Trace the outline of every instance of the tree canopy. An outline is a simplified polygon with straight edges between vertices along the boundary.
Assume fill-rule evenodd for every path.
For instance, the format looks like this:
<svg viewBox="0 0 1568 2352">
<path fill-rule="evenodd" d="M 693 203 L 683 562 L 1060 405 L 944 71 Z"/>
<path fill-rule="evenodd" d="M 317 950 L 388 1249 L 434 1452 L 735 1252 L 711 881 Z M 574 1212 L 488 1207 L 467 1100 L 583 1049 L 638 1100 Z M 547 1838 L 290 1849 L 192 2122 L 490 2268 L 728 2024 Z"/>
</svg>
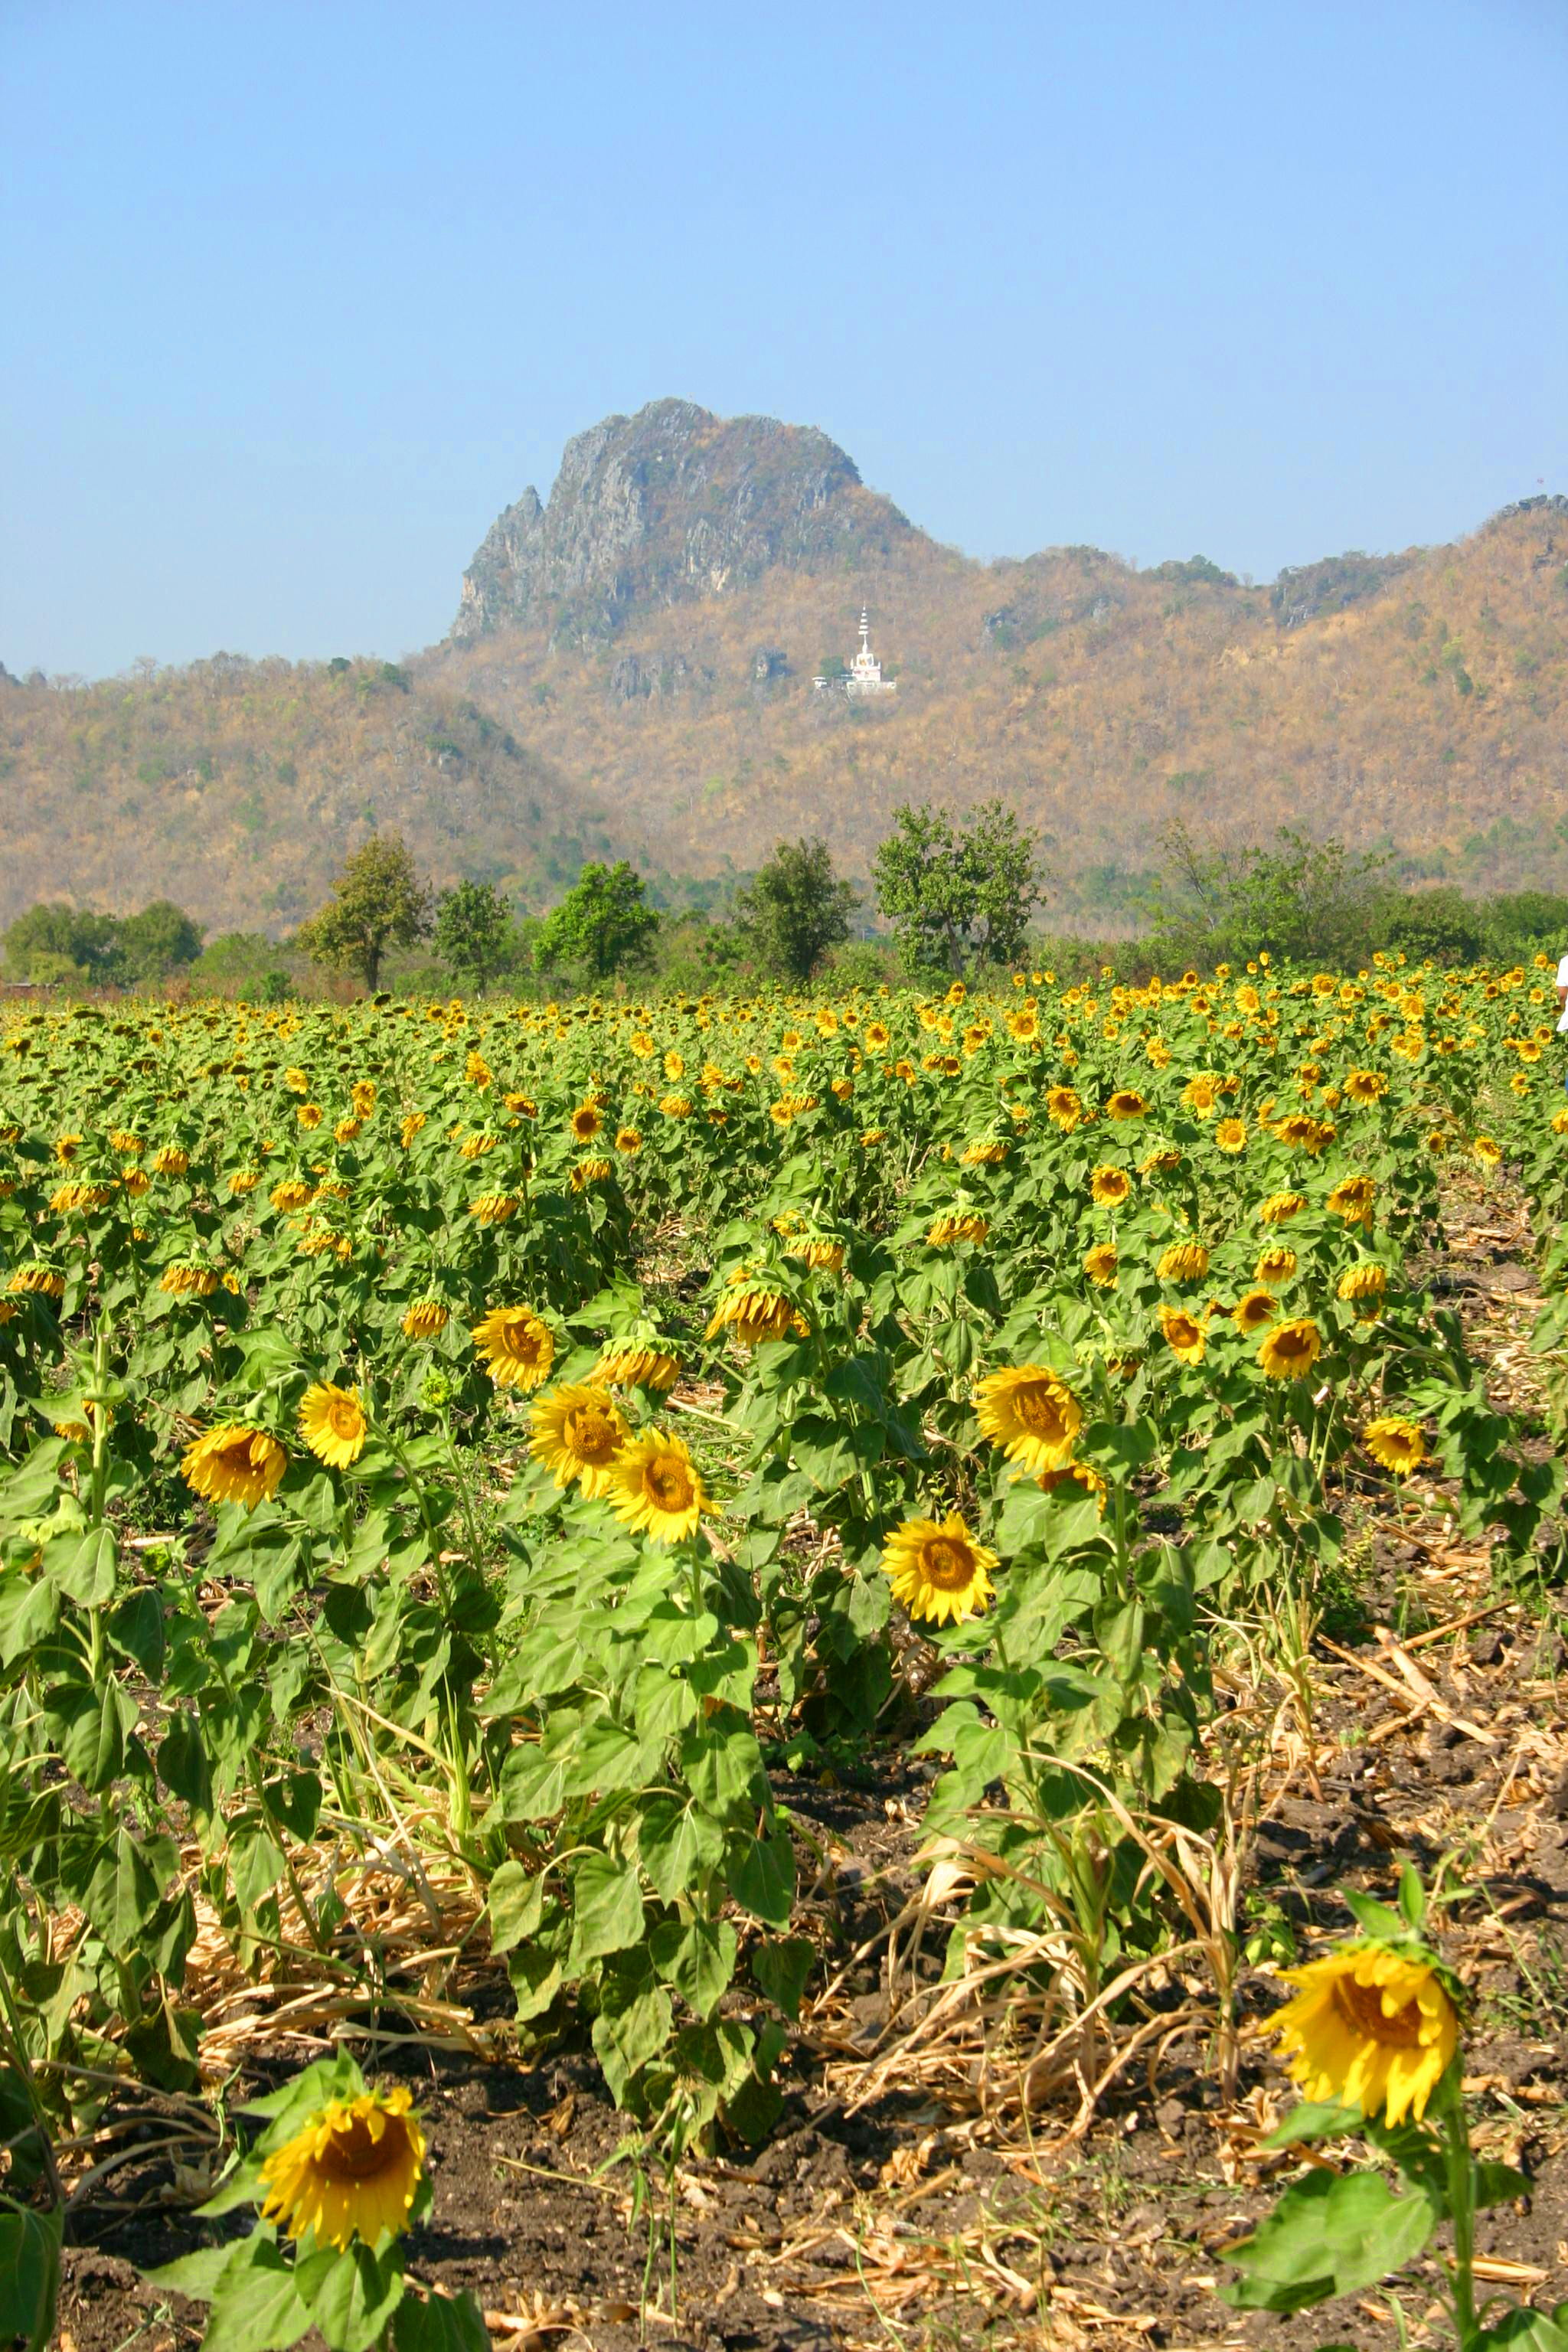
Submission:
<svg viewBox="0 0 1568 2352">
<path fill-rule="evenodd" d="M 805 984 L 814 976 L 827 953 L 848 939 L 850 919 L 860 896 L 848 882 L 836 878 L 831 855 L 825 840 L 801 838 L 793 843 L 777 842 L 773 855 L 737 898 L 737 929 L 763 970 L 770 975 Z"/>
<path fill-rule="evenodd" d="M 443 893 L 436 904 L 434 945 L 437 954 L 463 984 L 479 992 L 512 962 L 516 944 L 511 911 L 505 898 L 492 883 L 463 880 Z"/>
<path fill-rule="evenodd" d="M 659 911 L 646 903 L 646 883 L 626 859 L 610 866 L 593 860 L 583 866 L 577 882 L 544 920 L 534 946 L 535 963 L 541 971 L 581 970 L 598 982 L 644 955 L 659 926 Z"/>
<path fill-rule="evenodd" d="M 998 798 L 981 803 L 961 828 L 931 803 L 896 808 L 892 831 L 878 847 L 872 867 L 879 906 L 892 925 L 906 971 L 946 971 L 957 978 L 979 966 L 1016 963 L 1024 952 L 1029 913 L 1042 894 L 1044 878 L 1037 864 L 1033 835 Z"/>
<path fill-rule="evenodd" d="M 406 946 L 428 935 L 431 925 L 430 891 L 417 877 L 409 849 L 401 835 L 377 834 L 349 856 L 334 884 L 332 898 L 300 929 L 296 942 L 314 961 L 330 969 L 357 973 L 372 992 L 379 985 L 382 962 L 389 945 Z"/>
</svg>

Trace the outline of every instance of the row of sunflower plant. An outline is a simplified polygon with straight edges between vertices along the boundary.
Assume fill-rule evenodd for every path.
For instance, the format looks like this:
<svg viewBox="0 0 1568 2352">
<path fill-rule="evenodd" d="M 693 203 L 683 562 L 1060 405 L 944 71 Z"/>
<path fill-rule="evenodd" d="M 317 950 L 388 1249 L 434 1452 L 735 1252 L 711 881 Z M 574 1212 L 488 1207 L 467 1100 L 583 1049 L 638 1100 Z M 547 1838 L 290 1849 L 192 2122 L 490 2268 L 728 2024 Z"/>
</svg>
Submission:
<svg viewBox="0 0 1568 2352">
<path fill-rule="evenodd" d="M 757 2136 L 776 2110 L 773 2066 L 812 1973 L 779 1770 L 839 1769 L 874 1737 L 909 1738 L 942 1759 L 930 1824 L 998 1856 L 952 1931 L 949 1969 L 1077 1890 L 1092 1813 L 1103 1950 L 1157 1949 L 1172 1925 L 1118 1823 L 1131 1804 L 1204 1827 L 1217 1801 L 1203 1766 L 1215 1625 L 1311 1588 L 1340 1557 L 1346 1508 L 1426 1469 L 1449 1479 L 1458 1512 L 1525 1559 L 1559 1506 L 1562 1478 L 1490 1404 L 1458 1326 L 1406 1273 L 1436 1219 L 1442 1155 L 1552 1154 L 1546 992 L 1539 974 L 1285 973 L 1258 967 L 1131 989 L 1019 973 L 1004 993 L 553 1005 L 84 1006 L 14 1011 L 0 1055 L 0 1661 L 5 1693 L 0 1976 L 12 2084 L 37 2134 L 89 2118 L 119 2072 L 187 2089 L 204 2074 L 197 1942 L 258 1979 L 309 1962 L 378 2001 L 352 1923 L 355 1872 L 413 1842 L 475 1890 L 529 2038 L 582 2020 L 616 2098 L 668 2150 L 715 2125 Z M 939 1671 L 933 1719 L 910 1696 L 906 1623 Z"/>
</svg>

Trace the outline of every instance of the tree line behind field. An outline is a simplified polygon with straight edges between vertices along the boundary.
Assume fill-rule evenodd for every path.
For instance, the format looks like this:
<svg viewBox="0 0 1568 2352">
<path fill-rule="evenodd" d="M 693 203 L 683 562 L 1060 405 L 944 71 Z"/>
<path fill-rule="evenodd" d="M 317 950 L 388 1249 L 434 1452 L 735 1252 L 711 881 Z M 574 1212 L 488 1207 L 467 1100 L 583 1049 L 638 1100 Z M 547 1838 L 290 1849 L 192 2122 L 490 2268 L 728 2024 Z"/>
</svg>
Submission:
<svg viewBox="0 0 1568 2352">
<path fill-rule="evenodd" d="M 1447 965 L 1568 950 L 1568 898 L 1535 890 L 1470 899 L 1451 887 L 1413 890 L 1387 878 L 1387 861 L 1283 828 L 1269 844 L 1219 845 L 1176 823 L 1163 836 L 1163 862 L 1143 903 L 1141 936 L 1110 943 L 1044 933 L 1037 919 L 1048 884 L 1033 835 L 997 800 L 958 823 L 931 804 L 901 806 L 873 858 L 869 892 L 839 875 L 821 838 L 783 842 L 721 912 L 660 908 L 647 879 L 626 861 L 592 861 L 544 917 L 521 913 L 493 883 L 468 879 L 437 894 L 420 877 L 407 845 L 397 834 L 375 834 L 346 859 L 326 902 L 281 944 L 258 934 L 226 933 L 204 945 L 202 929 L 167 899 L 122 918 L 46 903 L 30 908 L 4 935 L 5 967 L 14 981 L 86 986 L 191 986 L 276 1000 L 332 982 L 362 987 L 562 994 L 626 985 L 679 993 L 828 980 L 835 986 L 1001 975 L 1025 961 L 1131 974 L 1246 960 L 1266 950 L 1279 960 L 1353 969 L 1381 950 Z M 873 911 L 882 930 L 864 936 Z"/>
</svg>

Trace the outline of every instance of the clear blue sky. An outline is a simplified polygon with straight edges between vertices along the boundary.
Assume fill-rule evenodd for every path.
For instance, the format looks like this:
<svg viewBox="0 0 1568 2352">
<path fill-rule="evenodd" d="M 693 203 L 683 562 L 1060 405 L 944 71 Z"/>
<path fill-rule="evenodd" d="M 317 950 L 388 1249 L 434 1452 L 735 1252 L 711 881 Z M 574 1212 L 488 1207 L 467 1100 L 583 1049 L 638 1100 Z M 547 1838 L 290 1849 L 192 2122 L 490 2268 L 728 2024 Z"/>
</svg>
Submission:
<svg viewBox="0 0 1568 2352">
<path fill-rule="evenodd" d="M 1353 544 L 1376 550 L 1458 535 L 1508 499 L 1568 482 L 1568 0 L 1189 0 L 768 8 L 710 5 L 354 5 L 354 0 L 0 0 L 0 660 L 100 675 L 140 655 L 399 653 L 439 637 L 456 607 L 460 572 L 496 511 L 531 480 L 546 494 L 566 436 L 665 394 L 824 426 L 921 526 L 982 556 L 1087 540 L 1145 563 L 1198 551 L 1256 576 Z"/>
</svg>

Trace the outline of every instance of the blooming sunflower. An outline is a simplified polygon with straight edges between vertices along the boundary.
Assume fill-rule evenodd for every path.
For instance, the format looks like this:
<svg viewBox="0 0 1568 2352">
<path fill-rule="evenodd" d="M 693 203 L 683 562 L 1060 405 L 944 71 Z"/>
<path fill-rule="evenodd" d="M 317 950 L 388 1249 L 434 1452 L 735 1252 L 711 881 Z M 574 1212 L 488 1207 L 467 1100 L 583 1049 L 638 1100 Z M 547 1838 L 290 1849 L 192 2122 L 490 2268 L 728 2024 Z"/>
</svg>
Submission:
<svg viewBox="0 0 1568 2352">
<path fill-rule="evenodd" d="M 1083 1269 L 1092 1282 L 1101 1287 L 1111 1287 L 1117 1286 L 1119 1260 L 1116 1245 L 1108 1242 L 1100 1242 L 1092 1245 L 1084 1257 Z"/>
<path fill-rule="evenodd" d="M 1277 1304 L 1268 1289 L 1259 1286 L 1246 1292 L 1230 1311 L 1232 1318 L 1242 1334 L 1247 1336 L 1271 1323 L 1279 1312 Z"/>
<path fill-rule="evenodd" d="M 182 1475 L 194 1491 L 213 1504 L 234 1500 L 248 1509 L 274 1494 L 288 1465 L 284 1448 L 268 1434 L 247 1424 L 226 1423 L 214 1426 L 195 1441 L 181 1458 Z"/>
<path fill-rule="evenodd" d="M 989 1574 L 999 1565 L 998 1555 L 973 1539 L 961 1516 L 952 1512 L 943 1523 L 920 1517 L 905 1521 L 887 1541 L 881 1561 L 895 1597 L 903 1603 L 911 1617 L 936 1622 L 961 1622 L 977 1614 L 994 1595 Z"/>
<path fill-rule="evenodd" d="M 1108 1164 L 1101 1164 L 1093 1169 L 1090 1179 L 1090 1192 L 1093 1202 L 1100 1206 L 1117 1206 L 1127 1201 L 1131 1190 L 1131 1181 L 1125 1170 Z"/>
<path fill-rule="evenodd" d="M 373 2248 L 382 2237 L 397 2235 L 406 2227 L 423 2170 L 426 2141 L 407 2088 L 401 2085 L 331 2101 L 262 2163 L 261 2177 L 268 2189 L 262 2217 L 276 2221 L 291 2239 L 311 2233 L 320 2243 L 345 2250 L 354 2236 Z"/>
<path fill-rule="evenodd" d="M 606 1390 L 573 1381 L 537 1398 L 531 1409 L 531 1455 L 549 1469 L 558 1490 L 575 1481 L 586 1497 L 605 1494 L 613 1482 L 616 1461 L 628 1435 L 626 1422 Z"/>
<path fill-rule="evenodd" d="M 1005 1458 L 1037 1475 L 1059 1468 L 1066 1463 L 1083 1422 L 1081 1407 L 1057 1373 L 1040 1365 L 1025 1365 L 994 1372 L 980 1382 L 973 1396 L 981 1432 L 1002 1449 Z"/>
<path fill-rule="evenodd" d="M 1409 1475 L 1427 1459 L 1427 1450 L 1424 1433 L 1415 1422 L 1401 1414 L 1374 1418 L 1363 1431 L 1362 1444 L 1379 1465 L 1396 1477 Z"/>
<path fill-rule="evenodd" d="M 1068 1133 L 1076 1128 L 1082 1117 L 1082 1099 L 1073 1088 L 1059 1085 L 1050 1088 L 1044 1098 L 1047 1114 L 1054 1123 Z"/>
<path fill-rule="evenodd" d="M 472 1339 L 483 1357 L 493 1381 L 499 1387 L 516 1386 L 529 1391 L 542 1385 L 549 1374 L 555 1352 L 555 1339 L 547 1324 L 528 1306 L 492 1308 L 471 1330 Z"/>
<path fill-rule="evenodd" d="M 1321 1959 L 1280 1973 L 1300 1990 L 1271 2021 L 1289 2058 L 1290 2069 L 1307 2099 L 1355 2105 L 1368 2116 L 1384 2111 L 1392 2128 L 1408 2115 L 1419 2120 L 1458 2047 L 1458 2019 L 1453 2003 L 1431 1964 L 1381 1945 L 1357 1941 Z"/>
<path fill-rule="evenodd" d="M 1310 1318 L 1300 1318 L 1277 1326 L 1268 1331 L 1258 1350 L 1258 1362 L 1267 1378 L 1288 1379 L 1302 1377 L 1310 1370 L 1321 1353 L 1321 1337 L 1316 1323 Z"/>
<path fill-rule="evenodd" d="M 1134 1089 L 1121 1088 L 1113 1092 L 1108 1099 L 1105 1106 L 1107 1116 L 1115 1120 L 1131 1120 L 1147 1116 L 1148 1105 L 1143 1097 Z"/>
<path fill-rule="evenodd" d="M 585 1143 L 595 1139 L 600 1132 L 604 1124 L 603 1116 L 597 1105 L 591 1099 L 585 1099 L 572 1111 L 568 1124 L 574 1139 L 579 1143 Z"/>
<path fill-rule="evenodd" d="M 613 1504 L 617 1518 L 659 1543 L 676 1543 L 694 1534 L 709 1502 L 704 1484 L 682 1440 L 652 1431 L 623 1444 L 614 1468 Z"/>
<path fill-rule="evenodd" d="M 310 1452 L 330 1467 L 346 1469 L 358 1459 L 365 1444 L 368 1423 L 357 1391 L 329 1383 L 316 1383 L 307 1390 L 299 1410 L 300 1435 Z"/>
<path fill-rule="evenodd" d="M 1500 1148 L 1492 1137 L 1482 1134 L 1474 1138 L 1471 1146 L 1472 1154 L 1482 1166 L 1490 1169 L 1500 1164 L 1503 1155 Z"/>
<path fill-rule="evenodd" d="M 1195 1364 L 1203 1360 L 1205 1348 L 1205 1322 L 1184 1310 L 1166 1306 L 1161 1308 L 1161 1325 L 1167 1345 L 1182 1362 Z"/>
</svg>

